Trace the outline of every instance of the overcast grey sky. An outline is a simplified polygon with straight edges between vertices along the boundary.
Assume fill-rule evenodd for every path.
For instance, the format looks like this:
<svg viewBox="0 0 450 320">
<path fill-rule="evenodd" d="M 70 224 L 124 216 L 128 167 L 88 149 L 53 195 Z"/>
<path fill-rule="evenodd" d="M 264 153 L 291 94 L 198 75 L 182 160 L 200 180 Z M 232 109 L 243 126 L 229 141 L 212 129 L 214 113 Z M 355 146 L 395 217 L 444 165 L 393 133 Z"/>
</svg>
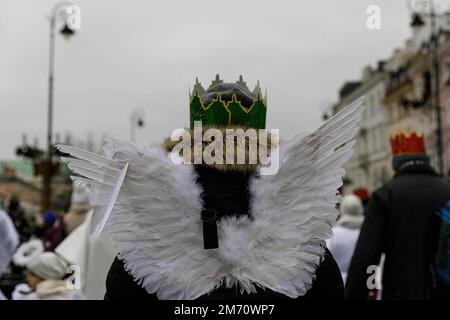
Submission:
<svg viewBox="0 0 450 320">
<path fill-rule="evenodd" d="M 146 127 L 138 131 L 137 138 L 138 143 L 158 142 L 175 128 L 188 126 L 188 91 L 197 75 L 204 86 L 209 85 L 215 74 L 219 73 L 225 80 L 235 81 L 241 73 L 252 88 L 258 79 L 268 91 L 268 127 L 281 129 L 281 134 L 289 135 L 314 129 L 320 122 L 321 107 L 328 102 L 336 101 L 338 90 L 344 81 L 359 78 L 363 67 L 389 56 L 395 47 L 402 46 L 410 33 L 407 0 L 326 0 L 304 1 L 295 0 L 247 1 L 240 0 L 138 1 L 74 0 L 81 10 L 81 30 L 73 37 L 67 40 L 58 35 L 56 45 L 55 132 L 71 132 L 83 140 L 91 132 L 98 140 L 103 133 L 125 139 L 129 139 L 129 116 L 134 108 L 144 108 L 146 112 Z M 22 133 L 27 132 L 30 141 L 37 136 L 42 148 L 45 140 L 47 108 L 47 82 L 49 34 L 48 15 L 55 1 L 39 0 L 1 0 L 0 6 L 0 159 L 14 159 L 14 148 L 21 143 Z M 370 30 L 366 27 L 367 7 L 373 3 L 381 8 L 381 30 Z"/>
</svg>

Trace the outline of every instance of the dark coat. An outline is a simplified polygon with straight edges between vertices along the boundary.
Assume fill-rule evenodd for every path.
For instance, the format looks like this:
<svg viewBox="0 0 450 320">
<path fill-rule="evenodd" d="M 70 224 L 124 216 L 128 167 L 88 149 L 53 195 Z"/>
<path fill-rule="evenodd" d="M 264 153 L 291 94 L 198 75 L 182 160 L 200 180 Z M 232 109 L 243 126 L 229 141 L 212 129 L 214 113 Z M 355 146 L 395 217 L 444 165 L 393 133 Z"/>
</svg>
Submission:
<svg viewBox="0 0 450 320">
<path fill-rule="evenodd" d="M 433 257 L 436 250 L 439 221 L 436 213 L 450 198 L 450 186 L 444 178 L 438 176 L 434 170 L 426 164 L 412 164 L 406 166 L 389 182 L 373 193 L 369 205 L 368 212 L 362 227 L 349 270 L 346 285 L 346 299 L 366 299 L 369 291 L 366 283 L 371 273 L 367 273 L 368 266 L 379 264 L 381 254 L 385 252 L 385 258 L 382 283 L 382 299 L 427 299 L 432 297 L 432 289 L 433 285 L 431 267 Z"/>
<path fill-rule="evenodd" d="M 202 196 L 205 208 L 214 208 L 218 214 L 218 218 L 229 215 L 249 215 L 249 209 L 250 197 L 248 189 L 248 183 L 252 173 L 243 171 L 224 171 L 207 167 L 200 166 L 195 168 L 198 174 L 198 182 L 204 190 Z M 301 298 L 326 299 L 343 299 L 343 284 L 339 269 L 330 252 L 326 250 L 323 260 L 316 271 L 316 278 L 311 289 Z M 122 261 L 116 258 L 112 265 L 108 275 L 106 284 L 107 288 L 105 299 L 109 300 L 120 299 L 144 299 L 157 300 L 156 294 L 148 294 L 145 289 L 136 283 L 133 278 L 125 269 Z M 236 288 L 230 289 L 220 288 L 207 295 L 200 297 L 200 299 L 244 299 L 248 300 L 265 298 L 274 299 L 289 298 L 283 295 L 267 289 L 265 290 L 259 289 L 257 294 L 243 294 L 242 296 Z M 199 237 L 203 236 L 199 233 Z"/>
</svg>

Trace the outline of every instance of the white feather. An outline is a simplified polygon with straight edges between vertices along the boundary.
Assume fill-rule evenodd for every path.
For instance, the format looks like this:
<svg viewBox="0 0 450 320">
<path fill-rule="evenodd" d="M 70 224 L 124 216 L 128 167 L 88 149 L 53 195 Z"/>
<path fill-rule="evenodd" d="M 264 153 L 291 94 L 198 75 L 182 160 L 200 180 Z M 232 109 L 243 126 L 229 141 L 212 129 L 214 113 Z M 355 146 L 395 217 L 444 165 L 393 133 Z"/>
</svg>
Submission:
<svg viewBox="0 0 450 320">
<path fill-rule="evenodd" d="M 102 231 L 108 219 L 118 195 L 128 167 L 128 163 L 121 162 L 75 147 L 64 145 L 56 145 L 57 149 L 63 152 L 71 155 L 76 158 L 61 157 L 62 161 L 74 172 L 82 176 L 81 177 L 75 176 L 70 177 L 75 181 L 88 185 L 90 189 L 90 198 L 91 204 L 95 206 L 91 224 L 91 231 L 95 237 L 98 237 Z"/>
</svg>

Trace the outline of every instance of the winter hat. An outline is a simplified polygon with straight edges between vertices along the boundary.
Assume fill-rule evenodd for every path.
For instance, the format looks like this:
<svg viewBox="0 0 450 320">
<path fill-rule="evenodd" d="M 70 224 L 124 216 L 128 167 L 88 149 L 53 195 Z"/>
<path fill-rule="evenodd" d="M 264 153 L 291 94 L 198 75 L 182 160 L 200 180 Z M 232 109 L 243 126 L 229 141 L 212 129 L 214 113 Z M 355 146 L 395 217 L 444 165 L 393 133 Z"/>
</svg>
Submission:
<svg viewBox="0 0 450 320">
<path fill-rule="evenodd" d="M 369 199 L 369 193 L 367 189 L 365 188 L 356 188 L 358 189 L 353 190 L 353 194 L 355 195 L 364 202 L 365 201 L 367 202 Z"/>
<path fill-rule="evenodd" d="M 359 228 L 361 225 L 364 219 L 363 213 L 364 211 L 363 205 L 361 200 L 357 195 L 350 194 L 343 196 L 340 206 L 341 216 L 339 220 L 338 219 L 338 224 L 344 227 L 353 228 Z"/>
<path fill-rule="evenodd" d="M 50 227 L 56 222 L 57 218 L 57 214 L 54 212 L 50 210 L 44 214 L 44 222 L 45 226 L 49 228 Z"/>
<path fill-rule="evenodd" d="M 31 261 L 27 266 L 28 271 L 45 280 L 59 280 L 63 279 L 67 272 L 67 267 L 70 265 L 63 258 L 56 254 L 52 252 L 44 252 Z"/>
<path fill-rule="evenodd" d="M 351 194 L 347 195 L 344 195 L 342 199 L 341 206 L 341 211 L 342 215 L 359 216 L 363 215 L 363 207 L 361 199 L 358 196 Z"/>
<path fill-rule="evenodd" d="M 14 254 L 12 259 L 15 265 L 22 267 L 26 266 L 33 260 L 45 251 L 43 242 L 39 239 L 32 239 L 22 244 L 21 244 Z"/>
</svg>

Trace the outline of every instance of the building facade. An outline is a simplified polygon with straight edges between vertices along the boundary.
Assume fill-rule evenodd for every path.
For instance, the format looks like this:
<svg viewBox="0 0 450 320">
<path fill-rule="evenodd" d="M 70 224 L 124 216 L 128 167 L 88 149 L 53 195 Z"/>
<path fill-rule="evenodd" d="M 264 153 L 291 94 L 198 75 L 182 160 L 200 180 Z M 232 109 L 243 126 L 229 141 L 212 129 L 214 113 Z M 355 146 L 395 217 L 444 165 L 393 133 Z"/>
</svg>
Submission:
<svg viewBox="0 0 450 320">
<path fill-rule="evenodd" d="M 344 85 L 340 93 L 340 100 L 334 107 L 334 112 L 337 112 L 358 98 L 364 96 L 366 108 L 363 114 L 361 122 L 361 128 L 357 137 L 357 143 L 355 152 L 350 160 L 345 166 L 346 174 L 344 189 L 344 193 L 351 193 L 356 189 L 366 189 L 370 192 L 380 186 L 390 178 L 388 160 L 388 142 L 386 134 L 384 109 L 383 104 L 385 93 L 385 88 L 386 76 L 383 63 L 379 63 L 377 70 L 367 67 L 363 70 L 362 80 L 358 82 L 353 82 L 354 85 L 349 88 L 348 84 Z"/>
</svg>

